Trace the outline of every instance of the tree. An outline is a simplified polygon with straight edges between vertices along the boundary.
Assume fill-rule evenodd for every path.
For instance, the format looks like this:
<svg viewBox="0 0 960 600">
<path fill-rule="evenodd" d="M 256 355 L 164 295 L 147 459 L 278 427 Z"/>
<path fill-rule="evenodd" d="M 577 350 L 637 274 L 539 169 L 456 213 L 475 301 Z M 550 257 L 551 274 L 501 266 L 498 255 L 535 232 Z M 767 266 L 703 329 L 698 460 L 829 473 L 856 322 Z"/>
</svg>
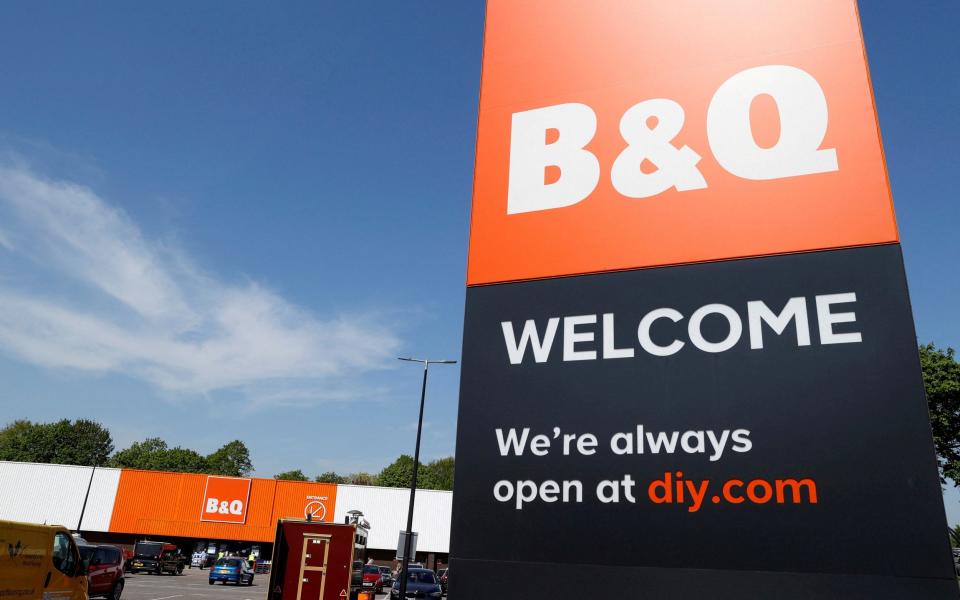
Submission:
<svg viewBox="0 0 960 600">
<path fill-rule="evenodd" d="M 180 472 L 204 473 L 209 472 L 206 458 L 195 451 L 179 447 L 169 448 L 166 442 L 159 438 L 149 438 L 141 442 L 134 443 L 128 448 L 117 452 L 110 461 L 110 466 L 148 470 L 158 470 Z"/>
<path fill-rule="evenodd" d="M 0 459 L 29 462 L 52 463 L 75 465 L 104 465 L 114 449 L 111 436 L 108 430 L 98 423 L 84 419 L 72 421 L 65 419 L 52 423 L 35 423 L 25 420 L 15 421 L 0 431 Z"/>
<path fill-rule="evenodd" d="M 36 459 L 36 448 L 33 444 L 32 434 L 35 427 L 33 423 L 27 420 L 18 420 L 9 424 L 0 431 L 0 460 L 27 462 L 42 462 Z"/>
<path fill-rule="evenodd" d="M 948 528 L 949 538 L 951 546 L 955 548 L 960 547 L 960 525 L 957 525 L 952 528 Z"/>
<path fill-rule="evenodd" d="M 348 483 L 348 478 L 340 475 L 332 471 L 328 471 L 319 475 L 315 479 L 315 481 L 320 483 L 343 484 Z"/>
<path fill-rule="evenodd" d="M 425 464 L 421 463 L 419 468 L 417 485 L 418 489 L 452 490 L 453 485 L 454 465 L 454 457 L 446 457 Z M 413 458 L 408 455 L 401 455 L 398 459 L 383 469 L 377 477 L 377 485 L 388 487 L 410 488 L 412 482 L 413 464 Z"/>
<path fill-rule="evenodd" d="M 377 485 L 377 477 L 369 473 L 363 472 L 358 472 L 346 476 L 344 483 L 354 485 L 359 485 L 370 486 Z"/>
<path fill-rule="evenodd" d="M 131 468 L 149 470 L 157 470 L 159 462 L 164 462 L 159 459 L 160 454 L 169 451 L 166 442 L 159 438 L 148 438 L 141 442 L 135 442 L 128 448 L 119 451 L 110 459 L 110 466 L 120 468 Z"/>
<path fill-rule="evenodd" d="M 939 349 L 930 343 L 920 346 L 920 358 L 931 423 L 941 477 L 945 484 L 947 478 L 953 480 L 954 484 L 960 486 L 960 364 L 956 361 L 954 348 Z"/>
<path fill-rule="evenodd" d="M 237 439 L 226 444 L 207 457 L 208 471 L 211 474 L 239 477 L 246 477 L 253 471 L 253 467 L 248 450 L 244 443 Z"/>
<path fill-rule="evenodd" d="M 404 454 L 382 470 L 377 477 L 376 485 L 387 487 L 404 487 L 409 488 L 412 482 L 413 460 L 411 456 Z"/>
<path fill-rule="evenodd" d="M 446 457 L 431 462 L 421 466 L 418 475 L 418 488 L 452 491 L 454 478 L 454 457 Z"/>
<path fill-rule="evenodd" d="M 274 479 L 278 480 L 291 481 L 298 481 L 302 482 L 309 481 L 308 477 L 304 474 L 302 470 L 297 469 L 295 470 L 287 471 L 279 473 L 274 475 Z"/>
<path fill-rule="evenodd" d="M 201 473 L 210 473 L 209 466 L 206 458 L 201 455 L 196 451 L 179 447 L 175 447 L 167 451 L 165 458 L 165 463 L 159 468 L 162 470 L 178 472 Z"/>
<path fill-rule="evenodd" d="M 81 419 L 71 422 L 64 420 L 57 423 L 57 437 L 60 441 L 59 448 L 54 461 L 61 464 L 86 465 L 105 465 L 114 448 L 111 435 L 108 430 L 98 423 L 90 420 Z"/>
</svg>

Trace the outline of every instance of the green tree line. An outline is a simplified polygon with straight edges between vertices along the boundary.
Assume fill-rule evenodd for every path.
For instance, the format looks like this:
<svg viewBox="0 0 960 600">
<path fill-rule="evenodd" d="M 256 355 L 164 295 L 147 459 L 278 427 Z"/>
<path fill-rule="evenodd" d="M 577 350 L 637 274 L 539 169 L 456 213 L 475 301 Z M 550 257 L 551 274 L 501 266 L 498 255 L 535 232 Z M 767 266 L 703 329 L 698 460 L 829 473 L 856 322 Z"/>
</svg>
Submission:
<svg viewBox="0 0 960 600">
<path fill-rule="evenodd" d="M 320 474 L 313 478 L 315 482 L 360 485 L 375 485 L 389 487 L 409 488 L 412 482 L 413 458 L 408 455 L 402 455 L 377 474 L 361 472 L 344 475 L 331 471 Z M 421 463 L 418 472 L 417 489 L 453 490 L 454 457 L 446 457 L 426 463 Z M 311 480 L 301 469 L 277 473 L 274 478 L 279 480 L 300 481 L 307 481 Z"/>
<path fill-rule="evenodd" d="M 199 473 L 229 476 L 248 476 L 253 470 L 248 449 L 244 443 L 238 440 L 231 441 L 206 456 L 193 450 L 177 447 L 170 448 L 166 442 L 158 438 L 149 438 L 115 453 L 111 433 L 99 423 L 84 418 L 73 421 L 64 419 L 51 423 L 36 423 L 26 420 L 17 420 L 0 429 L 0 460 L 73 465 L 117 467 L 150 470 Z"/>
<path fill-rule="evenodd" d="M 116 452 L 110 431 L 95 421 L 84 419 L 72 421 L 64 419 L 50 423 L 36 423 L 26 420 L 17 420 L 0 429 L 0 460 L 26 462 L 109 467 L 208 474 L 240 477 L 250 475 L 253 471 L 249 450 L 241 440 L 235 440 L 227 443 L 206 456 L 194 450 L 177 446 L 171 447 L 161 438 L 149 438 Z M 333 471 L 320 474 L 312 479 L 317 482 L 396 487 L 410 487 L 413 459 L 404 454 L 377 474 L 361 472 L 341 476 Z M 418 488 L 451 490 L 453 481 L 453 457 L 421 464 L 418 475 Z M 277 474 L 276 479 L 304 481 L 310 480 L 300 469 Z"/>
<path fill-rule="evenodd" d="M 35 423 L 25 420 L 14 421 L 0 430 L 0 460 L 78 465 L 93 465 L 239 476 L 248 476 L 253 470 L 248 449 L 242 441 L 234 440 L 207 455 L 177 446 L 172 448 L 160 438 L 150 438 L 114 453 L 113 440 L 108 430 L 95 421 L 80 419 L 74 421 L 62 420 L 51 423 Z M 960 487 L 960 366 L 953 348 L 941 349 L 930 343 L 919 347 L 921 367 L 941 479 L 945 483 L 949 480 Z M 312 479 L 319 482 L 396 487 L 409 487 L 412 479 L 413 458 L 403 455 L 376 474 L 363 472 L 341 475 L 331 471 L 316 476 Z M 451 490 L 453 484 L 454 458 L 447 457 L 420 465 L 417 488 Z M 275 474 L 276 479 L 300 481 L 311 480 L 301 469 Z"/>
</svg>

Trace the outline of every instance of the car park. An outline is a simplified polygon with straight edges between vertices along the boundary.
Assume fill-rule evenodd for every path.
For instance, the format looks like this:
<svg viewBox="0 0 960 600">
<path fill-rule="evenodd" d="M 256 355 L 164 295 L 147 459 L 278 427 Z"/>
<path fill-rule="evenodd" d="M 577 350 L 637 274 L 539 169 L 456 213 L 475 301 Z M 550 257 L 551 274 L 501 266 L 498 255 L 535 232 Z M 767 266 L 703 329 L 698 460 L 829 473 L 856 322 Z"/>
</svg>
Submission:
<svg viewBox="0 0 960 600">
<path fill-rule="evenodd" d="M 250 564 L 244 559 L 237 557 L 224 557 L 217 560 L 217 561 L 211 569 L 208 579 L 208 583 L 212 585 L 219 581 L 224 584 L 231 583 L 238 585 L 253 585 L 254 577 L 254 571 Z"/>
<path fill-rule="evenodd" d="M 122 549 L 116 546 L 108 545 L 97 545 L 81 543 L 78 547 L 81 557 L 87 567 L 88 597 L 99 597 L 117 600 L 121 597 L 124 585 L 124 559 Z"/>
<path fill-rule="evenodd" d="M 408 570 L 407 577 L 406 596 L 418 598 L 439 598 L 444 594 L 434 571 L 422 568 L 412 568 Z M 398 579 L 394 584 L 391 590 L 391 600 L 400 600 L 400 589 L 401 581 Z"/>
</svg>

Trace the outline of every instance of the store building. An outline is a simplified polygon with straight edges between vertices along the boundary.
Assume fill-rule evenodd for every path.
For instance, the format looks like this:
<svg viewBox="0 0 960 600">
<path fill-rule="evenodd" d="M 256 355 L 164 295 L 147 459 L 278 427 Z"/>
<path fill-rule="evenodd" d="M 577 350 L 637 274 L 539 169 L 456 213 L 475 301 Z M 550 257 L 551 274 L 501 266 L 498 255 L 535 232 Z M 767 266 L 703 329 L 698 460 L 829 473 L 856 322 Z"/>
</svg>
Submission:
<svg viewBox="0 0 960 600">
<path fill-rule="evenodd" d="M 368 556 L 381 564 L 388 564 L 395 558 L 399 532 L 405 528 L 410 490 L 392 488 L 285 481 L 257 478 L 229 478 L 196 474 L 9 462 L 0 461 L 0 520 L 60 524 L 77 531 L 92 542 L 132 545 L 135 541 L 147 538 L 175 543 L 187 554 L 197 551 L 252 553 L 264 558 L 270 557 L 277 520 L 284 518 L 304 519 L 308 513 L 312 519 L 344 523 L 349 511 L 360 510 L 371 526 L 368 542 Z M 417 559 L 430 567 L 446 566 L 449 550 L 452 493 L 444 491 L 417 490 L 413 529 L 419 534 Z"/>
</svg>

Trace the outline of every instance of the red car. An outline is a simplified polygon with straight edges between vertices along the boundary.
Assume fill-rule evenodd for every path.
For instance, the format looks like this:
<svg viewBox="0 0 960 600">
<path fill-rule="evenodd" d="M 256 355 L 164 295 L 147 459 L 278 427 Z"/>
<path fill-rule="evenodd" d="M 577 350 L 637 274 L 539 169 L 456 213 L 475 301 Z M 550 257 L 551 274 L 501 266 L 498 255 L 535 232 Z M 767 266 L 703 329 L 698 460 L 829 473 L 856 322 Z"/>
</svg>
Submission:
<svg viewBox="0 0 960 600">
<path fill-rule="evenodd" d="M 122 550 L 118 547 L 109 545 L 100 545 L 78 544 L 78 548 L 83 559 L 88 565 L 88 596 L 108 598 L 112 600 L 120 600 L 124 585 L 124 558 Z"/>
<path fill-rule="evenodd" d="M 440 569 L 437 574 L 439 579 L 443 595 L 447 594 L 449 569 Z"/>
<path fill-rule="evenodd" d="M 375 590 L 375 593 L 382 593 L 383 585 L 381 572 L 378 566 L 374 565 L 365 565 L 363 568 L 363 589 L 371 588 Z"/>
</svg>

